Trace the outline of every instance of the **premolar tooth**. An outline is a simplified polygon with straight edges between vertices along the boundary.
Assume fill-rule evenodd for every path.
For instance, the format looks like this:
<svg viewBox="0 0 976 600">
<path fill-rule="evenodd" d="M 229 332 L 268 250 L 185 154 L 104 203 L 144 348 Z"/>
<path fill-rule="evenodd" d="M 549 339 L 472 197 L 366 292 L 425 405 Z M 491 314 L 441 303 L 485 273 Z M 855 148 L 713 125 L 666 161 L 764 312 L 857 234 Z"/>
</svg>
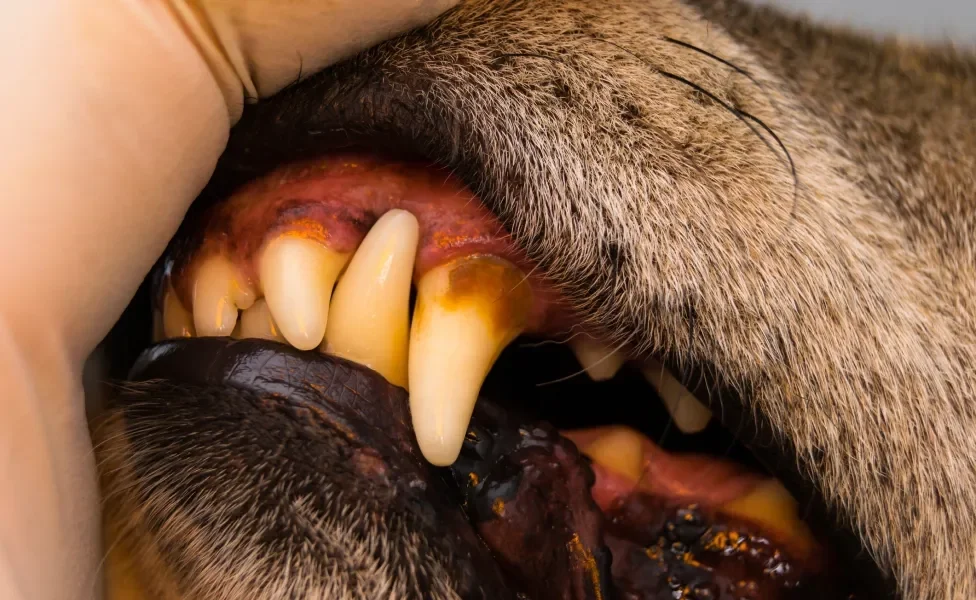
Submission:
<svg viewBox="0 0 976 600">
<path fill-rule="evenodd" d="M 286 234 L 269 242 L 261 254 L 259 270 L 264 296 L 281 333 L 290 344 L 301 350 L 309 350 L 318 347 L 325 334 L 332 291 L 339 273 L 349 258 L 349 254 L 336 252 L 315 241 L 292 234 Z"/>
<path fill-rule="evenodd" d="M 625 477 L 633 483 L 638 483 L 643 474 L 644 466 L 643 437 L 637 432 L 627 427 L 619 426 L 611 428 L 588 444 L 581 450 L 595 462 L 620 475 Z"/>
<path fill-rule="evenodd" d="M 626 361 L 626 357 L 618 351 L 607 347 L 594 338 L 582 334 L 569 341 L 570 346 L 583 368 L 593 381 L 605 381 L 613 378 Z"/>
<path fill-rule="evenodd" d="M 204 260 L 196 270 L 192 293 L 193 313 L 193 323 L 199 336 L 226 336 L 231 334 L 235 327 L 239 308 L 247 308 L 254 302 L 255 294 L 252 288 L 244 282 L 231 262 L 223 256 L 215 255 Z"/>
<path fill-rule="evenodd" d="M 411 327 L 408 365 L 412 421 L 421 451 L 432 464 L 442 466 L 451 464 L 458 456 L 475 403 L 485 377 L 500 353 L 526 326 L 532 304 L 532 294 L 522 272 L 507 261 L 491 256 L 472 256 L 453 261 L 430 270 L 419 279 L 414 316 Z"/>
<path fill-rule="evenodd" d="M 710 409 L 703 404 L 696 398 L 662 365 L 656 361 L 650 359 L 645 365 L 642 371 L 646 379 L 654 386 L 679 430 L 687 434 L 700 432 L 707 426 L 712 416 Z"/>
<path fill-rule="evenodd" d="M 406 387 L 410 291 L 419 234 L 418 220 L 410 213 L 402 210 L 390 210 L 375 223 L 357 250 L 336 287 L 333 297 L 323 346 L 326 352 L 366 365 L 382 375 L 393 384 Z"/>
<path fill-rule="evenodd" d="M 242 311 L 239 326 L 239 338 L 256 338 L 284 342 L 285 340 L 275 322 L 265 299 L 261 298 L 254 302 L 252 306 L 246 310 Z"/>
<path fill-rule="evenodd" d="M 164 295 L 162 313 L 162 330 L 163 338 L 167 339 L 185 337 L 192 337 L 195 335 L 194 324 L 194 316 L 184 308 L 177 295 L 170 285 L 167 289 Z"/>
</svg>

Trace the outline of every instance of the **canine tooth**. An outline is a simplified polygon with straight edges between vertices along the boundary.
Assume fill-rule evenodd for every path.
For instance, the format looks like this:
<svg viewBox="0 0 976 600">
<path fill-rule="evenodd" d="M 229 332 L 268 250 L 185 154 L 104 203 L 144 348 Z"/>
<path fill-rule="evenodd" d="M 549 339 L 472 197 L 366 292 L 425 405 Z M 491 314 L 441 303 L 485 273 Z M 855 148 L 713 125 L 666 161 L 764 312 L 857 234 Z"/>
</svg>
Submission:
<svg viewBox="0 0 976 600">
<path fill-rule="evenodd" d="M 355 253 L 335 289 L 323 346 L 327 352 L 365 365 L 375 370 L 393 384 L 406 388 L 410 291 L 419 234 L 418 220 L 410 213 L 402 210 L 391 210 L 381 217 L 373 226 Z"/>
<path fill-rule="evenodd" d="M 168 339 L 182 337 L 192 337 L 195 335 L 194 326 L 194 316 L 184 308 L 178 297 L 172 287 L 168 287 L 164 295 L 162 313 L 162 331 L 164 339 Z"/>
<path fill-rule="evenodd" d="M 197 269 L 192 291 L 193 321 L 196 331 L 201 336 L 226 336 L 231 334 L 236 324 L 239 308 L 247 308 L 253 303 L 256 296 L 253 290 L 244 282 L 231 262 L 225 257 L 218 255 L 207 258 Z"/>
<path fill-rule="evenodd" d="M 325 334 L 331 296 L 337 277 L 349 258 L 349 254 L 336 252 L 315 241 L 290 234 L 286 234 L 269 242 L 261 254 L 259 268 L 261 283 L 266 301 L 283 337 L 292 345 L 301 350 L 308 350 L 318 347 Z"/>
<path fill-rule="evenodd" d="M 588 444 L 582 451 L 595 462 L 635 483 L 640 481 L 644 468 L 643 439 L 639 433 L 627 427 L 614 427 Z"/>
<path fill-rule="evenodd" d="M 607 347 L 597 340 L 583 334 L 572 339 L 569 344 L 581 365 L 592 380 L 597 381 L 605 381 L 613 378 L 625 363 L 626 357 L 618 351 Z"/>
<path fill-rule="evenodd" d="M 524 330 L 532 304 L 532 295 L 521 271 L 507 261 L 491 256 L 470 256 L 436 267 L 421 277 L 417 284 L 417 297 L 410 335 L 408 366 L 411 415 L 419 446 L 427 460 L 438 466 L 450 465 L 457 458 L 482 384 L 489 370 L 505 346 Z"/>
<path fill-rule="evenodd" d="M 662 365 L 656 361 L 649 360 L 642 371 L 646 379 L 654 386 L 678 429 L 687 434 L 700 432 L 707 426 L 712 416 L 710 409 L 703 404 L 696 398 Z"/>
<path fill-rule="evenodd" d="M 284 342 L 285 338 L 281 334 L 275 322 L 265 299 L 260 298 L 252 306 L 241 313 L 238 334 L 240 338 L 257 338 Z"/>
</svg>

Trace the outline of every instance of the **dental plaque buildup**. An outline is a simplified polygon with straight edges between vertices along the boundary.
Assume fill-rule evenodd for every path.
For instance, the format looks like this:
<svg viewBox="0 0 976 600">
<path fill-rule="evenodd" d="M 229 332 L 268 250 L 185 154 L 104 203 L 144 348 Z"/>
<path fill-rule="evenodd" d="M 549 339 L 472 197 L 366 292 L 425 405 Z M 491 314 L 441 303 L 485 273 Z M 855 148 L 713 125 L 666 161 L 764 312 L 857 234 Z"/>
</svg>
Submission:
<svg viewBox="0 0 976 600">
<path fill-rule="evenodd" d="M 154 330 L 156 339 L 201 336 L 272 339 L 302 350 L 318 350 L 366 365 L 394 384 L 408 390 L 411 415 L 420 450 L 432 464 L 445 466 L 458 457 L 482 383 L 503 349 L 522 333 L 552 338 L 573 323 L 553 291 L 514 244 L 500 222 L 456 179 L 428 167 L 348 154 L 288 165 L 248 184 L 209 209 L 188 243 L 168 255 L 162 279 L 158 282 Z M 611 379 L 626 361 L 625 354 L 584 333 L 568 343 L 587 373 L 594 380 Z M 648 369 L 647 376 L 661 391 L 680 428 L 694 430 L 704 427 L 711 415 L 672 378 L 663 385 L 658 370 Z M 417 293 L 411 316 L 411 290 Z"/>
</svg>

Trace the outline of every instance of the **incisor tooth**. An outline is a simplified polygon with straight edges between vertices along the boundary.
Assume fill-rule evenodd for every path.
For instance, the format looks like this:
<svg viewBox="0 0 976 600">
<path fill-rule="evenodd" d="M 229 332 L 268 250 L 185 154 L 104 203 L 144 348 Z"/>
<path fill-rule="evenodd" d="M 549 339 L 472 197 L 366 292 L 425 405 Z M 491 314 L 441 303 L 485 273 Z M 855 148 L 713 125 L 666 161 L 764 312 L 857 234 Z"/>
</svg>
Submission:
<svg viewBox="0 0 976 600">
<path fill-rule="evenodd" d="M 401 210 L 391 210 L 381 217 L 373 226 L 355 253 L 334 292 L 323 346 L 326 352 L 369 366 L 395 385 L 407 387 L 407 361 L 410 291 L 419 234 L 418 221 L 411 213 Z"/>
<path fill-rule="evenodd" d="M 645 365 L 642 371 L 646 379 L 654 386 L 679 430 L 687 434 L 700 432 L 707 426 L 712 416 L 710 409 L 703 404 L 688 391 L 666 368 L 657 361 L 649 360 Z"/>
<path fill-rule="evenodd" d="M 315 241 L 292 234 L 286 234 L 269 242 L 261 254 L 259 268 L 261 283 L 268 306 L 285 339 L 292 345 L 301 350 L 308 350 L 318 347 L 324 337 L 333 287 L 339 274 L 349 258 L 349 254 L 336 252 Z"/>
<path fill-rule="evenodd" d="M 445 466 L 454 462 L 460 451 L 469 421 L 483 381 L 494 362 L 505 346 L 524 330 L 532 305 L 532 294 L 522 272 L 507 261 L 491 256 L 472 256 L 453 261 L 430 270 L 417 282 L 417 298 L 411 327 L 408 365 L 411 415 L 419 446 L 425 457 L 434 465 Z"/>
<path fill-rule="evenodd" d="M 194 318 L 192 314 L 184 308 L 177 295 L 170 285 L 167 289 L 164 295 L 162 313 L 162 331 L 164 339 L 184 337 L 193 337 L 195 334 L 193 322 Z"/>
<path fill-rule="evenodd" d="M 254 338 L 284 342 L 285 338 L 281 334 L 275 322 L 265 299 L 261 297 L 251 307 L 241 313 L 238 336 L 243 339 Z"/>
<path fill-rule="evenodd" d="M 618 351 L 607 347 L 597 340 L 584 334 L 576 336 L 569 343 L 571 349 L 590 378 L 595 381 L 605 381 L 613 378 L 624 364 L 626 357 Z"/>
<path fill-rule="evenodd" d="M 244 282 L 234 266 L 226 257 L 215 255 L 204 260 L 195 272 L 192 294 L 193 312 L 193 323 L 199 336 L 228 336 L 233 331 L 237 320 L 238 310 L 248 308 L 254 301 L 256 296 L 252 288 Z"/>
</svg>

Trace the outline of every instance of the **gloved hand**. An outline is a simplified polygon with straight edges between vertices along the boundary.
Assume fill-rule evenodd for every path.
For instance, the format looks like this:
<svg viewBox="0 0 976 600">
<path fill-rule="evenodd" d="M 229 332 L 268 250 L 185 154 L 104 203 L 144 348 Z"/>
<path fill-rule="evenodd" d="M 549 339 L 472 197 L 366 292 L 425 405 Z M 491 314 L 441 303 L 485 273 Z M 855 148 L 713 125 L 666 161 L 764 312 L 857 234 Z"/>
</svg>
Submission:
<svg viewBox="0 0 976 600">
<path fill-rule="evenodd" d="M 433 18 L 457 0 L 32 0 L 0 2 L 0 137 L 3 147 L 0 163 L 0 357 L 0 598 L 86 598 L 97 593 L 98 503 L 80 380 L 82 362 L 113 324 L 178 225 L 191 201 L 204 185 L 247 98 L 268 96 L 296 79 L 382 39 Z"/>
</svg>

